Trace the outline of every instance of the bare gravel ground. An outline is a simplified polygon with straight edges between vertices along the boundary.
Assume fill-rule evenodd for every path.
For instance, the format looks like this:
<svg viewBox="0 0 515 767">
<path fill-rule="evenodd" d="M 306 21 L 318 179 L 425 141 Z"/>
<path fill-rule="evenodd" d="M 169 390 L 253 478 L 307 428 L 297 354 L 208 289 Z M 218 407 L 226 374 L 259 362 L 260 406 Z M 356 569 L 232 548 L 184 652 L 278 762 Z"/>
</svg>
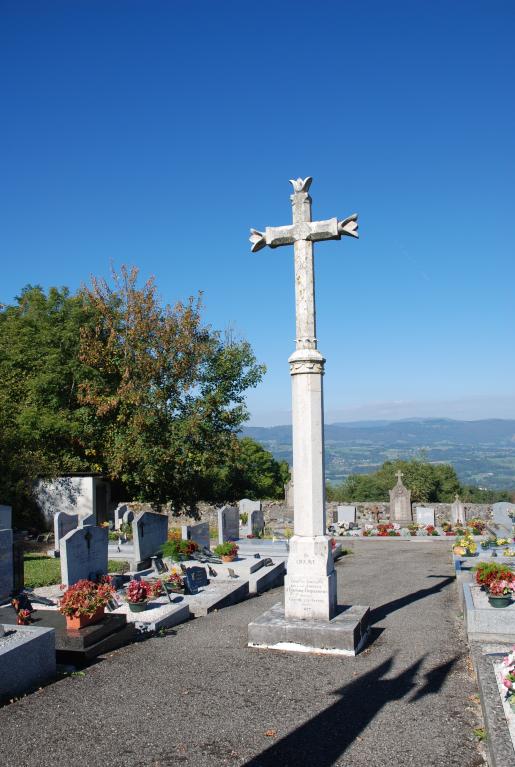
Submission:
<svg viewBox="0 0 515 767">
<path fill-rule="evenodd" d="M 376 543 L 360 545 L 337 564 L 340 602 L 372 605 L 373 634 L 368 648 L 356 658 L 305 655 L 249 649 L 246 645 L 247 623 L 282 598 L 282 588 L 181 626 L 169 634 L 121 649 L 86 669 L 84 676 L 70 676 L 0 710 L 0 753 L 2 764 L 36 767 L 73 764 L 134 767 L 196 767 L 230 765 L 237 767 L 384 767 L 388 765 L 416 767 L 479 767 L 484 764 L 473 729 L 481 726 L 474 682 L 460 616 L 448 547 L 423 545 Z"/>
</svg>

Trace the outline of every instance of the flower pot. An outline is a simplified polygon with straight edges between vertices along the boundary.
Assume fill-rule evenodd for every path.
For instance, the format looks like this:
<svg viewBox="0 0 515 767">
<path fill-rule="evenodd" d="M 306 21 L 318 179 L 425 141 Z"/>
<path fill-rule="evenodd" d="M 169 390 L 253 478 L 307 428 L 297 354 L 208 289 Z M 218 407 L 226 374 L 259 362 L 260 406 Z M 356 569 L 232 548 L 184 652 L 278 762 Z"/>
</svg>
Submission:
<svg viewBox="0 0 515 767">
<path fill-rule="evenodd" d="M 98 608 L 92 615 L 84 615 L 74 616 L 66 615 L 66 626 L 67 630 L 78 630 L 92 624 L 99 622 L 103 617 L 105 608 L 103 606 Z"/>
<path fill-rule="evenodd" d="M 141 612 L 146 610 L 147 609 L 148 601 L 144 600 L 146 601 L 138 602 L 129 602 L 129 608 L 131 612 Z"/>
<path fill-rule="evenodd" d="M 235 561 L 236 557 L 236 555 L 222 555 L 221 558 L 222 562 L 227 563 L 229 563 Z"/>
<path fill-rule="evenodd" d="M 511 594 L 499 596 L 495 596 L 488 594 L 488 600 L 490 605 L 495 608 L 502 608 L 510 606 L 512 602 L 512 598 Z"/>
</svg>

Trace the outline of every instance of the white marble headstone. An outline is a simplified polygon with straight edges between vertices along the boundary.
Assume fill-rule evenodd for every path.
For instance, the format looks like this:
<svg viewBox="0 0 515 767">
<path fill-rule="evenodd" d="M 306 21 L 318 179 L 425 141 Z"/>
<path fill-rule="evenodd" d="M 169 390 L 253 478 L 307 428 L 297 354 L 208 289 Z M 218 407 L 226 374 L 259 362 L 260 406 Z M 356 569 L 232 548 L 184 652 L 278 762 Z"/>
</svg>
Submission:
<svg viewBox="0 0 515 767">
<path fill-rule="evenodd" d="M 515 512 L 515 504 L 507 502 L 499 502 L 492 505 L 492 515 L 494 524 L 498 527 L 503 534 L 508 533 L 510 536 L 514 521 L 509 517 L 508 512 L 510 511 Z"/>
<path fill-rule="evenodd" d="M 356 512 L 357 510 L 355 505 L 337 505 L 337 523 L 356 523 Z"/>
<path fill-rule="evenodd" d="M 415 512 L 416 510 L 416 521 L 417 523 L 425 526 L 430 525 L 435 526 L 435 509 L 432 507 L 425 507 L 417 506 Z"/>
<path fill-rule="evenodd" d="M 57 512 L 54 516 L 54 548 L 57 553 L 60 549 L 60 540 L 67 534 L 78 527 L 79 515 L 77 514 L 71 514 L 64 512 Z"/>
</svg>

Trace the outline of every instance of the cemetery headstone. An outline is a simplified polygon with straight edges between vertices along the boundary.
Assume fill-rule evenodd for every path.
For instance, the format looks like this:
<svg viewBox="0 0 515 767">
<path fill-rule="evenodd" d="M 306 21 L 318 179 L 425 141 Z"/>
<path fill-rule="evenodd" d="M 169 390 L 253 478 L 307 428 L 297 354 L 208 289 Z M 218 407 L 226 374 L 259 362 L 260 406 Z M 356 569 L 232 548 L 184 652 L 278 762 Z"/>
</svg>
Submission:
<svg viewBox="0 0 515 767">
<path fill-rule="evenodd" d="M 114 529 L 119 530 L 123 521 L 123 516 L 127 510 L 127 504 L 119 504 L 114 511 Z"/>
<path fill-rule="evenodd" d="M 199 545 L 200 549 L 204 548 L 209 549 L 210 543 L 209 525 L 206 521 L 195 525 L 183 525 L 181 529 L 181 539 L 193 541 Z"/>
<path fill-rule="evenodd" d="M 5 529 L 12 529 L 12 507 L 5 505 L 0 505 L 0 530 Z"/>
<path fill-rule="evenodd" d="M 389 491 L 390 499 L 390 522 L 397 522 L 405 524 L 412 521 L 411 502 L 411 491 L 405 487 L 402 481 L 403 472 L 397 471 L 397 484 Z"/>
<path fill-rule="evenodd" d="M 492 512 L 493 522 L 496 528 L 504 535 L 511 535 L 512 527 L 514 523 L 508 512 L 515 513 L 515 504 L 507 502 L 499 502 L 492 505 Z"/>
<path fill-rule="evenodd" d="M 238 503 L 238 507 L 240 515 L 245 514 L 249 515 L 253 511 L 257 510 L 261 510 L 261 501 L 257 501 L 251 500 L 247 498 L 243 498 Z"/>
<path fill-rule="evenodd" d="M 451 506 L 451 523 L 454 525 L 465 525 L 465 512 L 464 505 L 460 499 L 458 495 L 456 495 L 455 500 Z"/>
<path fill-rule="evenodd" d="M 91 513 L 83 516 L 79 516 L 79 527 L 96 526 L 96 514 Z"/>
<path fill-rule="evenodd" d="M 10 595 L 13 589 L 13 531 L 10 529 L 0 529 L 0 602 L 5 601 Z"/>
<path fill-rule="evenodd" d="M 356 505 L 337 505 L 337 523 L 343 523 L 354 524 L 356 521 Z"/>
<path fill-rule="evenodd" d="M 131 525 L 134 519 L 134 511 L 130 509 L 128 509 L 123 513 L 122 520 L 123 524 L 130 525 Z"/>
<path fill-rule="evenodd" d="M 435 509 L 431 507 L 422 507 L 418 506 L 416 509 L 416 519 L 417 523 L 425 526 L 430 525 L 435 526 Z"/>
<path fill-rule="evenodd" d="M 239 536 L 239 512 L 236 507 L 224 506 L 222 509 L 218 510 L 218 535 L 219 543 L 238 540 Z"/>
<path fill-rule="evenodd" d="M 54 516 L 54 546 L 55 554 L 58 555 L 60 549 L 59 544 L 60 541 L 65 535 L 79 526 L 79 514 L 72 514 L 64 512 L 57 512 Z"/>
<path fill-rule="evenodd" d="M 186 568 L 186 574 L 188 574 L 192 582 L 197 589 L 203 587 L 208 586 L 209 584 L 206 571 L 204 567 L 197 566 L 194 566 Z"/>
<path fill-rule="evenodd" d="M 259 536 L 263 535 L 265 526 L 264 514 L 261 509 L 257 509 L 249 512 L 248 521 L 248 533 L 255 536 Z"/>
<path fill-rule="evenodd" d="M 168 567 L 167 566 L 160 555 L 156 555 L 151 557 L 152 563 L 152 569 L 158 574 L 162 574 L 168 571 Z"/>
<path fill-rule="evenodd" d="M 156 554 L 166 541 L 168 533 L 168 515 L 154 512 L 139 512 L 134 518 L 132 522 L 134 557 L 137 563 L 143 562 Z"/>
<path fill-rule="evenodd" d="M 71 531 L 61 539 L 60 553 L 61 561 L 61 580 L 63 584 L 72 585 L 82 579 L 94 579 L 99 576 L 107 573 L 108 565 L 108 528 L 93 526 L 85 526 Z"/>
</svg>

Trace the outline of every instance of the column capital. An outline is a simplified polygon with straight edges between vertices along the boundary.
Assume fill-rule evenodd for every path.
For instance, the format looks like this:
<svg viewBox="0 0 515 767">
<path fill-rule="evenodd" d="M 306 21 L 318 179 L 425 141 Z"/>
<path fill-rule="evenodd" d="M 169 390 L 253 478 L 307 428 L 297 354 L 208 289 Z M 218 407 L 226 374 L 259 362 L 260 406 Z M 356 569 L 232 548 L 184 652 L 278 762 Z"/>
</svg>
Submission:
<svg viewBox="0 0 515 767">
<path fill-rule="evenodd" d="M 325 359 L 318 349 L 298 349 L 289 357 L 290 375 L 303 374 L 316 374 L 323 375 Z"/>
</svg>

